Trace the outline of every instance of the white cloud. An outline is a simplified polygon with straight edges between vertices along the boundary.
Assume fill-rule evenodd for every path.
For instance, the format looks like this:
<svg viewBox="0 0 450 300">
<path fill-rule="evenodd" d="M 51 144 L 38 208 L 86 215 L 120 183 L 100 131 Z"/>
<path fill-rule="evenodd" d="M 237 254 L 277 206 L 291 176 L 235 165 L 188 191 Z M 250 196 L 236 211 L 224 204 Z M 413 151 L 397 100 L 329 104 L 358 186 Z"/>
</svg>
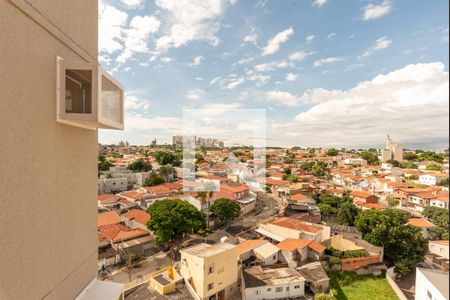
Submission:
<svg viewBox="0 0 450 300">
<path fill-rule="evenodd" d="M 310 90 L 302 95 L 300 102 L 319 103 L 306 111 L 299 113 L 292 122 L 274 125 L 273 137 L 281 136 L 284 142 L 313 146 L 324 146 L 330 143 L 340 147 L 365 147 L 377 145 L 381 145 L 385 139 L 385 135 L 389 133 L 401 144 L 406 142 L 410 144 L 418 143 L 431 147 L 435 144 L 448 145 L 449 125 L 449 117 L 448 113 L 449 105 L 449 75 L 443 63 L 434 63 L 409 65 L 403 68 L 384 75 L 379 75 L 369 81 L 359 83 L 356 87 L 346 90 L 336 90 L 316 89 Z"/>
<path fill-rule="evenodd" d="M 144 100 L 137 97 L 133 95 L 127 94 L 126 93 L 124 101 L 125 109 L 126 110 L 145 110 L 149 108 L 150 106 L 150 104 L 148 100 Z"/>
<path fill-rule="evenodd" d="M 266 47 L 263 48 L 262 56 L 269 55 L 274 53 L 278 51 L 281 45 L 282 44 L 289 40 L 290 36 L 294 35 L 294 31 L 292 27 L 289 27 L 283 31 L 278 33 L 272 38 L 268 41 Z"/>
<path fill-rule="evenodd" d="M 301 98 L 288 92 L 276 90 L 277 91 L 270 91 L 265 94 L 266 100 L 271 101 L 275 101 L 283 105 L 292 107 L 294 106 L 298 106 L 301 102 Z"/>
<path fill-rule="evenodd" d="M 168 12 L 169 15 L 167 19 L 170 23 L 168 32 L 157 40 L 156 44 L 158 50 L 165 50 L 173 47 L 177 48 L 194 41 L 206 41 L 216 47 L 220 42 L 219 38 L 216 35 L 220 28 L 220 24 L 216 19 L 225 11 L 227 4 L 233 4 L 237 2 L 233 0 L 179 0 L 175 1 L 171 0 L 156 0 L 155 2 L 158 7 Z"/>
<path fill-rule="evenodd" d="M 126 24 L 128 17 L 126 13 L 119 10 L 112 6 L 104 4 L 100 1 L 99 10 L 99 52 L 105 52 L 109 54 L 124 49 L 121 41 L 123 33 L 122 29 Z"/>
<path fill-rule="evenodd" d="M 238 64 L 239 65 L 247 64 L 253 61 L 255 59 L 252 57 L 247 57 L 249 58 L 244 58 L 240 60 L 235 63 L 234 64 L 234 65 Z"/>
<path fill-rule="evenodd" d="M 124 44 L 124 51 L 116 58 L 117 62 L 122 63 L 126 61 L 134 55 L 134 53 L 145 53 L 149 52 L 147 44 L 151 34 L 157 32 L 160 26 L 160 21 L 153 16 L 135 16 L 131 21 L 128 29 L 122 29 L 123 33 L 122 39 Z"/>
<path fill-rule="evenodd" d="M 331 32 L 333 33 L 328 34 L 327 39 L 331 41 L 335 41 L 336 39 L 337 34 L 335 32 Z"/>
<path fill-rule="evenodd" d="M 298 75 L 293 73 L 288 73 L 286 76 L 286 81 L 295 81 L 298 77 Z"/>
<path fill-rule="evenodd" d="M 144 0 L 121 0 L 121 2 L 127 6 L 128 6 L 128 8 L 134 9 L 140 7 L 144 2 Z"/>
<path fill-rule="evenodd" d="M 205 91 L 201 89 L 195 89 L 187 92 L 186 97 L 187 99 L 195 101 L 201 100 L 204 95 L 205 95 Z"/>
<path fill-rule="evenodd" d="M 230 110 L 236 109 L 242 107 L 242 104 L 240 103 L 235 102 L 233 103 L 208 103 L 201 105 L 203 106 L 197 107 L 200 109 L 220 110 L 223 112 Z"/>
<path fill-rule="evenodd" d="M 174 61 L 173 60 L 173 58 L 169 57 L 162 57 L 161 60 L 162 62 L 167 63 Z"/>
<path fill-rule="evenodd" d="M 325 64 L 333 63 L 337 62 L 341 62 L 345 60 L 345 58 L 341 57 L 330 57 L 328 58 L 323 58 L 315 61 L 313 65 L 315 67 L 319 67 Z"/>
<path fill-rule="evenodd" d="M 346 68 L 344 71 L 347 72 L 360 68 L 364 67 L 364 64 L 353 64 L 351 65 L 350 65 L 347 67 Z"/>
<path fill-rule="evenodd" d="M 314 0 L 313 5 L 316 6 L 321 7 L 326 4 L 327 0 Z"/>
<path fill-rule="evenodd" d="M 313 52 L 309 52 L 300 51 L 293 53 L 289 56 L 289 60 L 300 62 L 298 61 L 302 61 L 309 56 L 313 54 Z"/>
<path fill-rule="evenodd" d="M 376 51 L 383 49 L 389 48 L 392 43 L 392 41 L 386 36 L 385 36 L 376 40 L 373 46 L 372 46 L 364 52 L 361 56 L 362 59 L 371 55 Z"/>
<path fill-rule="evenodd" d="M 392 8 L 391 2 L 388 0 L 384 0 L 381 4 L 377 5 L 372 4 L 372 3 L 369 4 L 363 8 L 363 20 L 370 20 L 379 18 L 388 14 L 391 12 Z"/>
<path fill-rule="evenodd" d="M 246 81 L 245 80 L 244 78 L 238 78 L 236 79 L 230 81 L 232 82 L 230 82 L 226 85 L 226 89 L 233 89 L 237 87 Z"/>
<path fill-rule="evenodd" d="M 173 117 L 150 117 L 137 113 L 128 113 L 125 116 L 126 131 L 133 131 L 140 130 L 147 131 L 152 129 L 167 130 L 180 130 L 182 125 L 182 119 Z"/>
<path fill-rule="evenodd" d="M 193 66 L 197 66 L 201 64 L 204 60 L 204 57 L 202 56 L 196 56 L 195 58 L 194 56 L 192 63 L 189 65 Z"/>
<path fill-rule="evenodd" d="M 309 35 L 305 38 L 306 44 L 310 44 L 314 41 L 315 37 L 315 35 L 311 35 L 313 34 Z"/>
<path fill-rule="evenodd" d="M 281 61 L 274 61 L 269 63 L 259 64 L 254 67 L 254 69 L 258 72 L 266 72 L 274 70 L 278 68 L 294 67 L 293 66 L 293 64 L 283 60 L 279 60 Z"/>
</svg>

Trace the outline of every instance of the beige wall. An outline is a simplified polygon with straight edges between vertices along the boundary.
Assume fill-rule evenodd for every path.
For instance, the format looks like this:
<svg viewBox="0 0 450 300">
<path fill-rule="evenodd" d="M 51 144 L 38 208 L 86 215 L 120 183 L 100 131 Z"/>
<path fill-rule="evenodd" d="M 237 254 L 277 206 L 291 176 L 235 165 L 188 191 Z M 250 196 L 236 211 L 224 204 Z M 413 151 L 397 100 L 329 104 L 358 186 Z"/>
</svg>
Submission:
<svg viewBox="0 0 450 300">
<path fill-rule="evenodd" d="M 185 253 L 182 252 L 181 259 L 181 268 L 180 272 L 183 277 L 187 277 L 192 276 L 192 284 L 198 295 L 202 299 L 204 299 L 237 283 L 238 268 L 237 267 L 237 255 L 236 248 L 232 248 L 210 257 L 202 258 Z M 208 275 L 208 270 L 209 266 L 214 266 L 214 272 Z M 214 288 L 209 291 L 207 290 L 209 282 L 214 284 Z M 228 289 L 225 293 L 229 293 Z"/>
<path fill-rule="evenodd" d="M 42 299 L 72 299 L 96 276 L 97 258 L 96 228 L 97 156 L 97 132 L 56 123 L 55 76 L 55 56 L 78 60 L 82 58 L 7 0 L 0 0 L 0 26 L 2 30 L 0 42 L 0 105 L 0 156 L 2 160 L 0 167 L 0 198 L 2 202 L 0 213 L 0 299 Z M 34 0 L 30 2 L 45 16 L 93 56 L 97 58 L 97 1 L 87 0 Z"/>
</svg>

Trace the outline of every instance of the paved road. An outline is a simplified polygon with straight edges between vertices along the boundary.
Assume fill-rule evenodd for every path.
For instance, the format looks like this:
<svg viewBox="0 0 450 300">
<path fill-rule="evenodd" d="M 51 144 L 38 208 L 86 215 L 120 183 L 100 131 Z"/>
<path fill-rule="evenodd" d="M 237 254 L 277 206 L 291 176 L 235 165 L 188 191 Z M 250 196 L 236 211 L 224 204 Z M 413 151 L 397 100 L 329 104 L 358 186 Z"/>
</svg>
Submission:
<svg viewBox="0 0 450 300">
<path fill-rule="evenodd" d="M 145 260 L 138 262 L 132 270 L 131 275 L 132 280 L 133 280 L 150 273 L 156 271 L 169 265 L 171 265 L 171 259 L 167 257 L 166 253 L 162 252 L 159 252 L 154 255 L 147 257 Z M 123 268 L 118 270 L 113 271 L 111 276 L 108 279 L 115 282 L 124 283 L 129 283 L 129 276 L 127 268 Z"/>
</svg>

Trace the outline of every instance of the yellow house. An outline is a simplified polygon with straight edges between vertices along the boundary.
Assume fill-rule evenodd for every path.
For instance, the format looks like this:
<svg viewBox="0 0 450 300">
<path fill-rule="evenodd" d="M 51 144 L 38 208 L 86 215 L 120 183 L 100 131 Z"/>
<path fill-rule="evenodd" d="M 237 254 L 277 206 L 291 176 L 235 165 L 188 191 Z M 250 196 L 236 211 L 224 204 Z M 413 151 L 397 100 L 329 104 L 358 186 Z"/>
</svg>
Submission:
<svg viewBox="0 0 450 300">
<path fill-rule="evenodd" d="M 165 295 L 174 292 L 176 289 L 176 283 L 181 279 L 180 275 L 176 272 L 172 266 L 169 266 L 161 270 L 151 273 L 150 285 L 161 294 Z"/>
<path fill-rule="evenodd" d="M 228 243 L 208 244 L 202 243 L 180 250 L 181 258 L 180 274 L 185 280 L 186 285 L 191 292 L 194 292 L 199 299 L 218 300 L 233 299 L 233 294 L 238 292 L 237 283 L 238 272 L 237 261 L 237 253 L 236 246 Z"/>
</svg>

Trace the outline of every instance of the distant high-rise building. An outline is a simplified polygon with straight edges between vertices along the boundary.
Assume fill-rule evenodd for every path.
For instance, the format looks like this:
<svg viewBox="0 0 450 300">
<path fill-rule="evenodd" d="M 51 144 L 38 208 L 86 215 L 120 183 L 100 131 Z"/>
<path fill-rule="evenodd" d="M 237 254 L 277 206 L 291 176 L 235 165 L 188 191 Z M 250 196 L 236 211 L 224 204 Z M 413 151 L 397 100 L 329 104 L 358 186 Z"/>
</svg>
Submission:
<svg viewBox="0 0 450 300">
<path fill-rule="evenodd" d="M 156 147 L 157 146 L 157 142 L 156 137 L 153 141 L 152 139 L 151 146 L 152 147 Z"/>
<path fill-rule="evenodd" d="M 396 160 L 400 162 L 403 162 L 403 156 L 404 148 L 398 144 L 394 143 L 389 135 L 387 135 L 387 141 L 386 148 L 381 151 L 381 160 L 382 162 L 386 162 L 389 160 Z"/>
</svg>

